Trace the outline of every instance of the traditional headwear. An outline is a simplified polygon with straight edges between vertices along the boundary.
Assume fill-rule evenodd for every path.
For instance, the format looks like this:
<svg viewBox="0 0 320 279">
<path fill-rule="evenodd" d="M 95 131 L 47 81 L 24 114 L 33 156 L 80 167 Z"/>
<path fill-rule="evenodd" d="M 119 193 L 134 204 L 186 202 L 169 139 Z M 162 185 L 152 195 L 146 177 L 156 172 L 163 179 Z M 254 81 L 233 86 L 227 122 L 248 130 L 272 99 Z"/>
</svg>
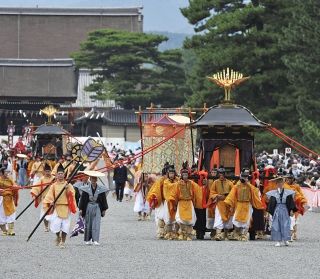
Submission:
<svg viewBox="0 0 320 279">
<path fill-rule="evenodd" d="M 182 167 L 180 171 L 181 176 L 182 174 L 183 173 L 188 173 L 189 176 L 191 173 L 191 169 L 189 168 L 188 161 L 184 161 L 186 162 L 183 162 Z"/>
<path fill-rule="evenodd" d="M 166 162 L 163 167 L 162 171 L 162 175 L 166 175 L 169 165 L 169 164 L 170 163 Z"/>
<path fill-rule="evenodd" d="M 287 173 L 283 168 L 279 168 L 278 171 L 278 175 L 281 176 L 286 176 L 287 174 Z"/>
<path fill-rule="evenodd" d="M 51 168 L 49 164 L 47 163 L 45 163 L 44 170 L 47 171 L 51 171 Z"/>
<path fill-rule="evenodd" d="M 84 170 L 82 173 L 91 177 L 101 177 L 105 176 L 105 174 L 101 172 L 92 170 Z"/>
<path fill-rule="evenodd" d="M 250 171 L 247 169 L 243 169 L 240 175 L 241 178 L 248 178 L 250 174 Z"/>
<path fill-rule="evenodd" d="M 287 177 L 282 175 L 278 175 L 274 178 L 269 180 L 270 181 L 274 181 L 275 182 L 280 180 L 285 181 L 283 180 Z"/>
<path fill-rule="evenodd" d="M 168 174 L 170 172 L 174 172 L 175 173 L 176 172 L 175 169 L 174 165 L 169 165 L 167 169 Z"/>
<path fill-rule="evenodd" d="M 225 174 L 226 171 L 224 167 L 220 167 L 217 171 L 219 173 Z"/>
<path fill-rule="evenodd" d="M 19 158 L 23 158 L 22 159 L 29 157 L 27 155 L 23 154 L 20 153 L 20 154 L 15 155 Z"/>
<path fill-rule="evenodd" d="M 57 168 L 57 173 L 60 172 L 64 172 L 65 170 L 62 164 L 59 164 Z"/>
<path fill-rule="evenodd" d="M 268 178 L 266 179 L 274 177 L 277 173 L 277 171 L 273 166 L 269 165 L 264 168 L 265 178 Z"/>
</svg>

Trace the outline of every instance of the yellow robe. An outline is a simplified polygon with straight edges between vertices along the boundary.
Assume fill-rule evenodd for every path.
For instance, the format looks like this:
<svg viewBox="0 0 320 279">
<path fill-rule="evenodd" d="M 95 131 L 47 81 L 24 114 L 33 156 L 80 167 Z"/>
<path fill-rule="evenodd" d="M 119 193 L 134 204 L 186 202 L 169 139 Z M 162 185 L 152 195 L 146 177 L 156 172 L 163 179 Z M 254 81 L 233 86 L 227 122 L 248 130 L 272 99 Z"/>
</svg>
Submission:
<svg viewBox="0 0 320 279">
<path fill-rule="evenodd" d="M 196 183 L 192 181 L 196 186 L 193 186 L 194 196 L 194 207 L 200 209 L 206 208 L 202 205 L 204 205 L 202 187 Z M 207 202 L 208 194 L 205 198 L 205 205 Z"/>
<path fill-rule="evenodd" d="M 224 200 L 217 200 L 217 195 L 222 195 L 227 196 L 230 192 L 234 185 L 233 184 L 230 180 L 226 179 L 225 178 L 222 182 L 220 179 L 216 179 L 211 185 L 209 185 L 210 189 L 208 205 L 209 207 L 213 205 L 214 206 L 216 206 L 219 210 L 223 222 L 227 222 L 232 214 L 229 209 L 223 201 Z"/>
<path fill-rule="evenodd" d="M 50 187 L 50 185 L 51 184 L 37 187 L 32 187 L 30 192 L 33 197 L 34 198 L 39 195 L 40 192 L 45 188 L 46 188 L 43 193 L 39 196 L 35 202 L 35 206 L 37 207 L 43 200 L 48 192 Z M 44 184 L 51 183 L 54 179 L 54 176 L 51 175 L 50 177 L 44 176 L 41 178 L 39 184 Z"/>
<path fill-rule="evenodd" d="M 215 217 L 215 209 L 212 207 L 208 207 L 207 210 L 207 218 L 212 219 Z M 208 179 L 207 198 L 207 203 L 209 198 L 210 192 L 210 188 L 213 186 L 211 186 L 214 181 L 213 179 Z M 198 208 L 197 206 L 196 208 Z"/>
<path fill-rule="evenodd" d="M 155 197 L 157 199 L 157 203 L 156 208 L 157 208 L 164 202 L 163 191 L 163 183 L 165 179 L 165 177 L 163 176 L 154 182 L 154 183 L 151 187 L 148 193 L 146 200 L 151 204 Z"/>
<path fill-rule="evenodd" d="M 10 178 L 0 178 L 0 189 L 4 191 L 0 191 L 0 195 L 3 196 L 3 206 L 5 215 L 8 216 L 12 215 L 16 210 L 15 204 L 17 197 L 17 191 L 12 189 L 12 188 L 14 185 L 14 183 L 12 179 Z"/>
<path fill-rule="evenodd" d="M 70 206 L 74 206 L 76 204 L 75 197 L 75 192 L 73 186 L 64 181 L 63 182 L 59 182 L 57 181 L 51 185 L 43 201 L 43 206 L 45 211 L 48 210 L 48 209 L 60 192 L 65 186 L 66 185 L 68 185 L 67 189 L 65 190 L 56 202 L 56 203 L 54 207 L 57 213 L 58 217 L 64 219 L 68 218 Z M 71 195 L 72 201 L 68 200 L 68 195 Z M 69 203 L 73 203 L 73 205 L 71 204 Z"/>
<path fill-rule="evenodd" d="M 284 186 L 285 189 L 293 190 L 295 192 L 294 199 L 296 206 L 298 210 L 295 214 L 297 216 L 300 214 L 298 213 L 303 214 L 304 212 L 304 208 L 303 208 L 308 202 L 300 186 L 296 184 L 291 184 L 285 183 Z"/>
<path fill-rule="evenodd" d="M 41 177 L 44 169 L 44 164 L 40 161 L 36 161 L 32 164 L 31 175 L 36 175 L 40 177 Z"/>
<path fill-rule="evenodd" d="M 178 205 L 177 209 L 179 212 L 180 219 L 186 222 L 191 222 L 192 220 L 192 207 L 195 203 L 196 199 L 199 201 L 200 200 L 200 196 L 202 196 L 202 191 L 200 186 L 194 182 L 190 180 L 186 181 L 180 180 L 177 184 L 175 196 Z M 200 188 L 201 192 L 199 190 Z"/>
<path fill-rule="evenodd" d="M 169 214 L 170 214 L 170 219 L 173 220 L 175 219 L 176 209 L 175 198 L 175 194 L 177 190 L 177 182 L 179 181 L 177 177 L 173 180 L 166 178 L 163 183 L 163 196 L 165 201 L 167 202 Z"/>
<path fill-rule="evenodd" d="M 68 167 L 65 172 L 67 178 L 69 178 L 74 170 L 76 166 L 76 163 L 71 163 Z"/>
<path fill-rule="evenodd" d="M 247 223 L 249 215 L 250 208 L 250 204 L 257 209 L 265 209 L 260 199 L 259 194 L 259 190 L 250 183 L 242 183 L 239 181 L 232 189 L 229 194 L 223 202 L 234 211 L 234 217 L 236 221 L 243 223 Z"/>
<path fill-rule="evenodd" d="M 35 161 L 30 159 L 28 162 L 27 168 L 27 172 L 28 176 L 30 176 L 32 169 L 32 167 Z"/>
</svg>

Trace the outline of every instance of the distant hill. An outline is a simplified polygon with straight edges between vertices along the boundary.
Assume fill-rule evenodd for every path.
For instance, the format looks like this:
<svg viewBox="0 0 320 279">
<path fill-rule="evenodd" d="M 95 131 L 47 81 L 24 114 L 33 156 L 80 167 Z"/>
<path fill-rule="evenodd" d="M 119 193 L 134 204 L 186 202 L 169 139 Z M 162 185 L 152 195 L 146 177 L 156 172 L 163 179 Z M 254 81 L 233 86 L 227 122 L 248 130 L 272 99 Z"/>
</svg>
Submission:
<svg viewBox="0 0 320 279">
<path fill-rule="evenodd" d="M 160 51 L 168 50 L 169 49 L 182 48 L 185 38 L 190 37 L 193 35 L 191 34 L 180 33 L 176 33 L 157 31 L 149 31 L 146 33 L 150 33 L 162 35 L 167 37 L 168 39 L 169 40 L 163 43 L 159 46 Z"/>
</svg>

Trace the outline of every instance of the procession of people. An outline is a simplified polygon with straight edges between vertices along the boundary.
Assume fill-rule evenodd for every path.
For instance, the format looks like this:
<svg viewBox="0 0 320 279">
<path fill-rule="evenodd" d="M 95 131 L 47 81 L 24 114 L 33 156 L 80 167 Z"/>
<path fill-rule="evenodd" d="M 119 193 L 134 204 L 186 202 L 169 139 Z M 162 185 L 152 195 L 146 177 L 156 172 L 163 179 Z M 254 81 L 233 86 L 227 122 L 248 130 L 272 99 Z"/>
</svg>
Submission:
<svg viewBox="0 0 320 279">
<path fill-rule="evenodd" d="M 128 187 L 128 172 L 134 173 L 135 178 L 132 190 L 134 197 L 133 211 L 137 214 L 137 221 L 148 221 L 154 218 L 156 225 L 156 235 L 158 239 L 173 240 L 201 240 L 207 238 L 217 241 L 230 240 L 236 241 L 263 240 L 269 239 L 276 242 L 275 246 L 287 245 L 298 239 L 298 221 L 305 212 L 309 210 L 308 201 L 302 190 L 305 187 L 316 187 L 320 184 L 319 173 L 320 167 L 319 160 L 310 160 L 294 155 L 285 161 L 279 156 L 270 156 L 264 153 L 257 156 L 257 170 L 242 169 L 240 176 L 228 176 L 223 166 L 199 170 L 196 165 L 191 167 L 186 163 L 178 170 L 167 162 L 164 166 L 161 174 L 143 172 L 140 160 L 128 160 L 123 152 L 118 153 L 110 169 L 109 153 L 106 149 L 101 157 L 110 170 L 101 172 L 96 167 L 100 158 L 82 167 L 75 179 L 71 179 L 76 167 L 70 154 L 63 155 L 55 162 L 36 155 L 33 160 L 24 153 L 19 153 L 13 158 L 2 156 L 0 175 L 0 227 L 3 235 L 15 236 L 14 226 L 17 211 L 19 190 L 30 189 L 31 197 L 34 201 L 34 206 L 39 209 L 40 220 L 43 216 L 45 233 L 50 231 L 56 235 L 55 242 L 58 247 L 65 248 L 67 236 L 71 230 L 71 218 L 74 213 L 82 224 L 76 231 L 84 234 L 85 245 L 100 245 L 100 224 L 108 209 L 107 194 L 111 188 L 115 188 L 115 199 L 120 202 L 124 199 L 124 189 Z M 110 187 L 102 182 L 101 178 L 111 171 L 115 187 Z M 24 150 L 19 140 L 19 149 Z M 14 170 L 16 175 L 12 176 Z"/>
<path fill-rule="evenodd" d="M 190 169 L 181 169 L 179 179 L 173 166 L 164 166 L 161 177 L 155 182 L 149 191 L 147 199 L 151 208 L 155 210 L 155 218 L 157 229 L 157 238 L 162 239 L 177 239 L 182 240 L 203 239 L 206 232 L 210 232 L 210 238 L 217 241 L 226 240 L 238 240 L 243 241 L 259 239 L 270 239 L 275 241 L 278 248 L 282 243 L 287 246 L 293 241 L 297 240 L 297 230 L 298 218 L 310 209 L 308 202 L 302 190 L 306 186 L 305 181 L 299 186 L 292 172 L 292 166 L 289 161 L 286 170 L 268 165 L 255 172 L 251 172 L 247 169 L 243 169 L 239 177 L 233 177 L 233 181 L 226 178 L 226 170 L 222 167 L 209 171 L 204 170 L 190 174 Z M 311 180 L 316 184 L 320 182 L 316 171 Z M 302 175 L 310 175 L 310 173 L 302 173 Z M 203 214 L 207 215 L 204 222 Z M 205 173 L 205 179 L 201 178 Z M 193 226 L 194 230 L 189 230 Z"/>
</svg>

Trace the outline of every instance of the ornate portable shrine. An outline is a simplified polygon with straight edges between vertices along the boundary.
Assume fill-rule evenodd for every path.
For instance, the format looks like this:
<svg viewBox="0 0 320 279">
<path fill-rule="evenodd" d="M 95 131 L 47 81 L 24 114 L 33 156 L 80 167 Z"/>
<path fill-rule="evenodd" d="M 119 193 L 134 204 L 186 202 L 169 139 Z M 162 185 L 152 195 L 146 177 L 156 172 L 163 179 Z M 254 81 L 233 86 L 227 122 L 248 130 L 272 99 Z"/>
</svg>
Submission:
<svg viewBox="0 0 320 279">
<path fill-rule="evenodd" d="M 65 138 L 69 135 L 69 132 L 63 129 L 60 125 L 52 123 L 52 118 L 57 111 L 53 106 L 49 106 L 41 110 L 41 112 L 48 116 L 48 122 L 38 127 L 33 133 L 33 154 L 44 156 L 46 156 L 50 159 L 54 159 L 59 156 L 63 155 Z"/>
<path fill-rule="evenodd" d="M 188 161 L 190 164 L 193 160 L 192 143 L 192 135 L 190 129 L 185 126 L 190 124 L 190 118 L 182 115 L 176 114 L 170 115 L 163 113 L 161 117 L 154 120 L 150 120 L 147 122 L 142 124 L 143 128 L 142 132 L 143 134 L 143 148 L 145 150 L 159 143 L 164 139 L 169 137 L 174 134 L 176 134 L 163 144 L 150 152 L 143 157 L 143 172 L 150 173 L 161 173 L 164 164 L 168 162 L 175 165 L 178 170 L 181 167 L 183 162 Z"/>
<path fill-rule="evenodd" d="M 214 167 L 224 166 L 228 175 L 240 175 L 240 170 L 243 168 L 255 169 L 254 150 L 254 131 L 265 129 L 270 125 L 261 121 L 256 117 L 246 108 L 240 105 L 233 104 L 231 100 L 231 90 L 242 82 L 250 77 L 245 77 L 241 74 L 232 70 L 227 70 L 209 77 L 209 80 L 224 88 L 225 92 L 225 97 L 223 103 L 211 107 L 190 126 L 198 129 L 200 140 L 199 169 L 203 169 L 210 170 Z"/>
</svg>

